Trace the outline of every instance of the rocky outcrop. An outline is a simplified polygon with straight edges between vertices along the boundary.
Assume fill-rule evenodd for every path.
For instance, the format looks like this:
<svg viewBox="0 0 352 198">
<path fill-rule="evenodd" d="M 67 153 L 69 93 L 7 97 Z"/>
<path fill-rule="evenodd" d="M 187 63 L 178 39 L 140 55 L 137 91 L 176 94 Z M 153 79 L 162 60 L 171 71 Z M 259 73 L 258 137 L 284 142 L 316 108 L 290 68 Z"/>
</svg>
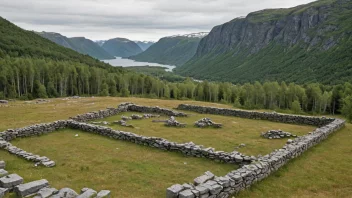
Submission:
<svg viewBox="0 0 352 198">
<path fill-rule="evenodd" d="M 297 137 L 297 136 L 290 133 L 291 132 L 286 132 L 279 130 L 272 130 L 265 132 L 264 134 L 264 132 L 260 135 L 263 137 L 269 139 L 279 139 L 284 138 Z"/>
</svg>

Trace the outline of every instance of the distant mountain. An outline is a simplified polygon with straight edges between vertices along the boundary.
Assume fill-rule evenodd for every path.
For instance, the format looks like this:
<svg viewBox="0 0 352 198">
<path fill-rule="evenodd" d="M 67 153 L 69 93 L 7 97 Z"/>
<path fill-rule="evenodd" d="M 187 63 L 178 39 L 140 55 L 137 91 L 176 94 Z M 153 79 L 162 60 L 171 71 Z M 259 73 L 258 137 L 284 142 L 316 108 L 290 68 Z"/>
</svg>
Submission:
<svg viewBox="0 0 352 198">
<path fill-rule="evenodd" d="M 229 81 L 235 83 L 242 83 L 258 81 L 281 81 L 301 83 L 318 82 L 329 84 L 343 83 L 350 80 L 352 75 L 352 0 L 319 0 L 311 3 L 291 8 L 279 9 L 268 9 L 251 13 L 245 17 L 237 18 L 213 28 L 209 34 L 201 40 L 195 56 L 183 66 L 176 68 L 177 73 L 185 76 L 216 81 Z"/>
<path fill-rule="evenodd" d="M 105 40 L 96 40 L 95 43 L 96 43 L 100 46 L 101 46 L 107 41 Z"/>
<path fill-rule="evenodd" d="M 143 51 L 147 50 L 150 46 L 154 44 L 156 42 L 150 41 L 134 41 Z"/>
<path fill-rule="evenodd" d="M 40 36 L 36 33 L 32 31 L 27 31 L 20 28 L 0 16 L 0 57 L 4 57 L 8 56 L 11 58 L 30 58 L 34 60 L 40 60 L 44 59 L 49 60 L 54 62 L 59 61 L 63 61 L 75 63 L 79 64 L 83 64 L 95 67 L 106 68 L 111 68 L 111 66 L 87 55 L 84 55 L 66 47 L 61 46 L 51 41 Z M 62 44 L 67 43 L 71 43 L 65 39 L 59 40 L 62 41 Z M 56 37 L 57 37 L 57 34 L 52 34 Z"/>
<path fill-rule="evenodd" d="M 107 41 L 103 43 L 102 48 L 110 54 L 114 56 L 121 57 L 127 57 L 131 56 L 136 55 L 142 52 L 142 49 L 134 42 L 130 40 L 123 38 L 116 38 L 108 40 Z"/>
<path fill-rule="evenodd" d="M 163 64 L 174 65 L 178 66 L 182 65 L 186 62 L 193 57 L 197 49 L 199 43 L 202 38 L 208 34 L 204 32 L 197 33 L 182 35 L 178 35 L 167 37 L 161 38 L 158 42 L 154 44 L 144 52 L 130 58 L 134 60 L 148 62 L 153 62 Z"/>
<path fill-rule="evenodd" d="M 93 57 L 101 60 L 106 59 L 114 59 L 114 57 L 107 52 L 96 43 L 90 40 L 83 37 L 77 37 L 69 38 L 62 35 L 58 33 L 46 32 L 38 32 L 39 35 L 56 43 L 60 45 L 74 50 L 80 53 L 89 55 Z"/>
</svg>

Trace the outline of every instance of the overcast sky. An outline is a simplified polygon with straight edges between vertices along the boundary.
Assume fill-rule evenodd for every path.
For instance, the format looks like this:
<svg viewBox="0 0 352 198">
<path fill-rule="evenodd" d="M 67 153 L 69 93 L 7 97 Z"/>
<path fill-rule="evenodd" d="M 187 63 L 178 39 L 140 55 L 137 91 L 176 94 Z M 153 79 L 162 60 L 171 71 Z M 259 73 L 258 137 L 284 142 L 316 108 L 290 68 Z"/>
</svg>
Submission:
<svg viewBox="0 0 352 198">
<path fill-rule="evenodd" d="M 245 16 L 250 12 L 268 8 L 285 8 L 307 3 L 314 0 L 0 0 L 0 10 L 1 16 L 9 20 L 19 26 L 25 29 L 38 31 L 57 32 L 69 37 L 82 36 L 94 40 L 100 40 L 118 37 L 128 38 L 132 40 L 150 40 L 157 41 L 160 37 L 182 34 L 207 31 L 208 33 L 212 27 L 226 22 L 240 16 Z"/>
</svg>

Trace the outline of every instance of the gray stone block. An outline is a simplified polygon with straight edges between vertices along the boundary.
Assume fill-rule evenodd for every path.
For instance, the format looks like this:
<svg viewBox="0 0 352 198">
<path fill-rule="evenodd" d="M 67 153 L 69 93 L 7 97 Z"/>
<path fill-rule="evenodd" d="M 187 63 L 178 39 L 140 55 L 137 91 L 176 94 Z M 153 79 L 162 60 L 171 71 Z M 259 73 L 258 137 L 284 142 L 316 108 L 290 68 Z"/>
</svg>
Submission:
<svg viewBox="0 0 352 198">
<path fill-rule="evenodd" d="M 9 191 L 9 189 L 5 188 L 0 188 L 0 198 L 4 197 Z"/>
<path fill-rule="evenodd" d="M 50 197 L 51 198 L 76 198 L 78 195 L 78 193 L 77 193 L 73 190 L 69 188 L 63 188 L 61 189 L 57 192 L 57 193 Z"/>
<path fill-rule="evenodd" d="M 49 186 L 49 184 L 47 180 L 45 179 L 41 179 L 43 180 L 39 180 L 19 185 L 14 188 L 14 192 L 16 193 L 17 197 L 23 197 L 36 193 L 41 189 L 45 187 Z"/>
<path fill-rule="evenodd" d="M 5 161 L 0 161 L 0 169 L 5 169 L 6 164 Z"/>
<path fill-rule="evenodd" d="M 183 186 L 179 184 L 176 184 L 172 186 L 168 188 L 167 187 L 166 198 L 177 198 L 180 191 L 181 192 L 184 188 Z"/>
<path fill-rule="evenodd" d="M 97 194 L 97 193 L 96 191 L 92 189 L 89 189 L 85 191 L 81 194 L 76 197 L 77 198 L 96 198 Z"/>
<path fill-rule="evenodd" d="M 12 174 L 8 175 L 4 177 L 0 178 L 0 187 L 5 188 L 7 188 L 11 189 L 16 186 L 23 183 L 23 178 L 16 174 Z"/>
<path fill-rule="evenodd" d="M 58 190 L 54 188 L 45 187 L 45 188 L 40 189 L 37 193 L 37 195 L 33 198 L 47 198 L 54 194 L 56 193 L 54 192 L 58 192 Z"/>
<path fill-rule="evenodd" d="M 181 191 L 179 194 L 179 198 L 195 198 L 195 195 L 193 194 L 191 190 L 187 189 L 188 190 Z"/>
<path fill-rule="evenodd" d="M 6 170 L 2 169 L 0 169 L 0 178 L 8 175 L 8 172 Z"/>
<path fill-rule="evenodd" d="M 194 179 L 194 184 L 197 185 L 204 183 L 209 180 L 214 178 L 214 174 L 209 171 L 208 170 L 205 174 Z"/>
<path fill-rule="evenodd" d="M 97 197 L 95 198 L 110 198 L 111 192 L 108 190 L 101 190 L 97 195 Z"/>
</svg>

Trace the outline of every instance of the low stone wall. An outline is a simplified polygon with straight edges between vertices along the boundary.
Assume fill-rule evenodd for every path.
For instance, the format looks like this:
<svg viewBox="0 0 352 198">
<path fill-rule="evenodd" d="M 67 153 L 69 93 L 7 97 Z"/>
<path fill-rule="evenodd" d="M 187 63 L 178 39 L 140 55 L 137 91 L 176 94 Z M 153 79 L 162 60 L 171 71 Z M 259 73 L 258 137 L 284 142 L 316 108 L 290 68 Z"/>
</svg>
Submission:
<svg viewBox="0 0 352 198">
<path fill-rule="evenodd" d="M 137 105 L 132 103 L 129 103 L 128 106 L 128 111 L 132 111 L 148 113 L 152 113 L 163 114 L 169 116 L 182 117 L 186 117 L 187 115 L 187 114 L 180 112 L 174 111 L 169 109 L 157 107 L 153 107 Z"/>
<path fill-rule="evenodd" d="M 318 117 L 306 116 L 294 115 L 274 113 L 262 112 L 250 111 L 230 109 L 210 107 L 199 106 L 184 104 L 180 104 L 176 109 L 182 110 L 193 111 L 198 113 L 207 114 L 211 114 L 227 116 L 232 116 L 250 119 L 254 119 L 267 120 L 277 122 L 285 123 L 298 124 L 311 125 L 320 127 L 330 123 L 335 120 L 332 118 Z"/>
<path fill-rule="evenodd" d="M 329 119 L 333 121 L 325 125 L 306 135 L 296 138 L 285 145 L 282 149 L 276 150 L 269 154 L 262 157 L 248 165 L 245 165 L 238 169 L 233 171 L 222 177 L 218 177 L 208 172 L 201 176 L 195 179 L 193 184 L 182 184 L 184 185 L 177 184 L 172 186 L 167 189 L 166 196 L 168 198 L 182 198 L 186 197 L 188 198 L 203 197 L 222 198 L 226 198 L 245 189 L 250 187 L 253 184 L 269 176 L 270 174 L 286 164 L 290 160 L 299 156 L 306 151 L 328 137 L 332 133 L 345 126 L 345 121 L 340 119 Z"/>
<path fill-rule="evenodd" d="M 115 139 L 127 141 L 142 145 L 148 146 L 164 150 L 183 153 L 184 155 L 196 157 L 201 157 L 223 162 L 225 163 L 240 164 L 247 164 L 257 159 L 253 156 L 247 156 L 236 151 L 230 153 L 222 151 L 217 151 L 213 148 L 205 148 L 201 145 L 197 145 L 192 142 L 188 143 L 180 143 L 172 142 L 162 138 L 154 137 L 143 136 L 135 134 L 130 132 L 126 132 L 114 130 L 108 127 L 94 125 L 80 122 L 73 121 L 68 123 L 70 128 L 71 128 L 93 133 Z"/>
</svg>

